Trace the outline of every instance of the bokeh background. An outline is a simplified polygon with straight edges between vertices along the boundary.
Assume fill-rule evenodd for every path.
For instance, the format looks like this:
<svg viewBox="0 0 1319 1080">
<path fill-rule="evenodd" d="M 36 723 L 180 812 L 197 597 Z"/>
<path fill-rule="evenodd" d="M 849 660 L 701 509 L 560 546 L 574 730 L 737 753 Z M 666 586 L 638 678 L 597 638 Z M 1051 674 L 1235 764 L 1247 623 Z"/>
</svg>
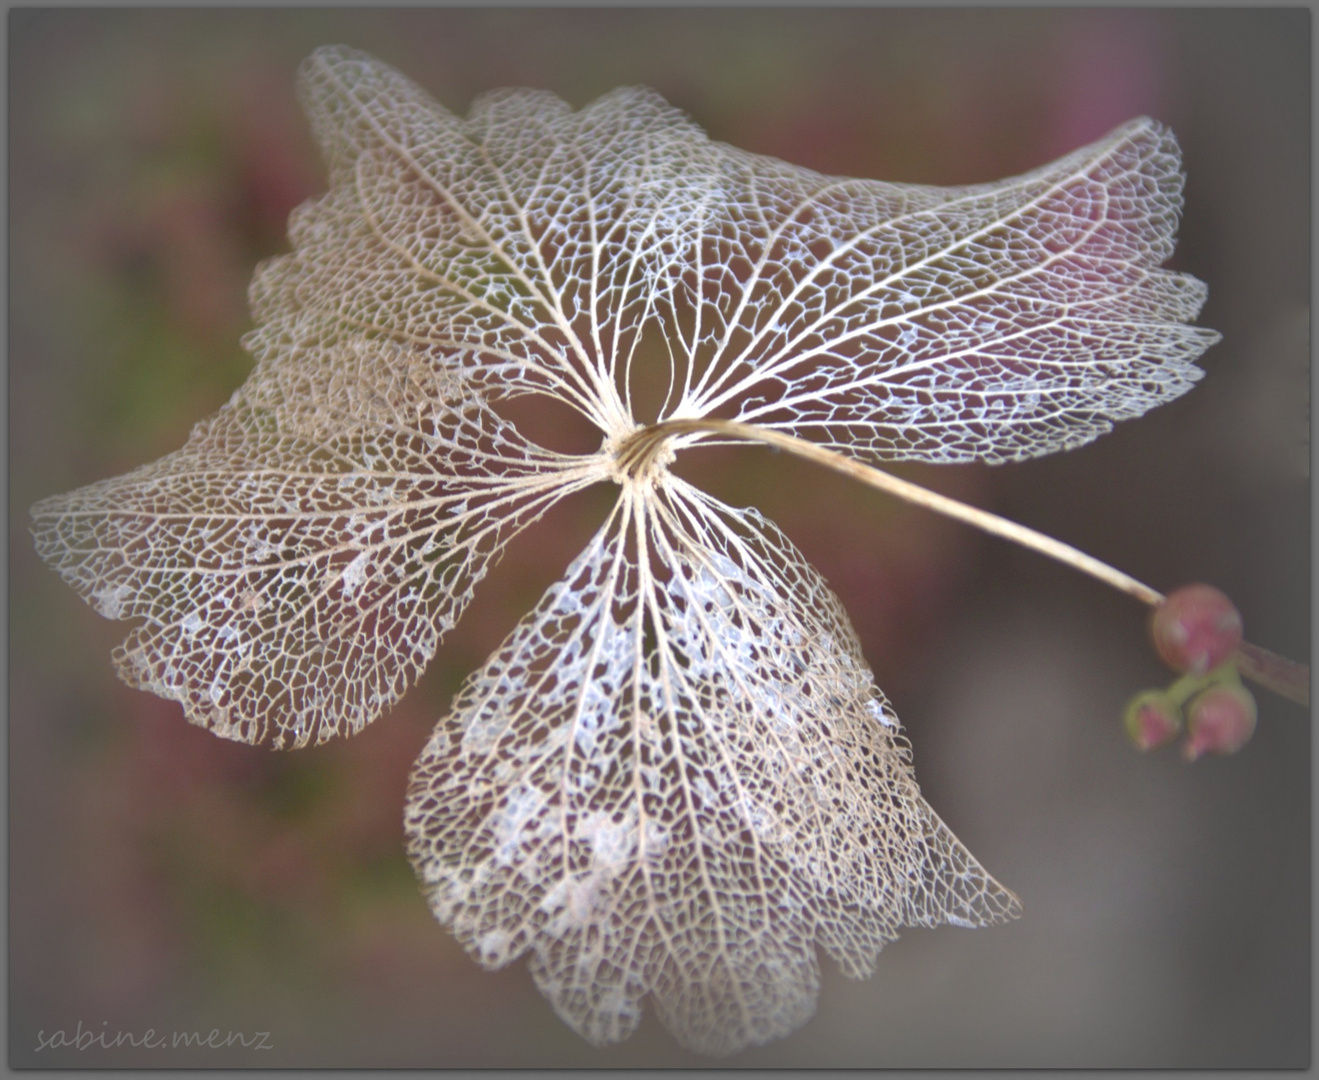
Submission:
<svg viewBox="0 0 1319 1080">
<path fill-rule="evenodd" d="M 1177 265 L 1211 285 L 1201 321 L 1226 335 L 1204 358 L 1205 380 L 1189 395 L 1077 452 L 1001 469 L 906 467 L 900 473 L 1055 534 L 1164 589 L 1206 579 L 1234 596 L 1253 641 L 1301 659 L 1309 657 L 1309 13 L 1303 10 L 510 10 L 10 12 L 10 1061 L 12 1065 L 679 1066 L 710 1064 L 678 1048 L 650 1013 L 630 1042 L 596 1051 L 559 1023 L 522 966 L 483 972 L 429 915 L 402 852 L 401 810 L 407 770 L 454 691 L 558 576 L 600 521 L 609 492 L 585 492 L 516 543 L 403 704 L 352 741 L 280 756 L 223 742 L 183 722 L 178 706 L 119 685 L 107 656 L 125 630 L 98 617 L 34 557 L 25 512 L 34 499 L 123 471 L 172 449 L 245 378 L 246 283 L 256 262 L 281 250 L 286 213 L 324 182 L 292 91 L 296 64 L 318 44 L 350 43 L 398 67 L 460 113 L 479 92 L 513 83 L 548 88 L 578 107 L 618 84 L 649 83 L 723 140 L 826 172 L 941 185 L 988 181 L 1039 165 L 1144 112 L 1172 125 L 1190 174 Z M 792 1036 L 727 1061 L 745 1066 L 1304 1067 L 1310 1055 L 1310 744 L 1307 712 L 1261 691 L 1259 734 L 1239 757 L 1187 766 L 1170 750 L 1144 758 L 1126 744 L 1117 718 L 1128 694 L 1169 680 L 1148 647 L 1140 606 L 1074 573 L 764 450 L 710 451 L 682 467 L 730 502 L 757 505 L 783 526 L 843 597 L 881 684 L 905 719 L 926 796 L 988 868 L 1023 897 L 1025 919 L 990 931 L 908 931 L 864 983 L 844 980 L 826 958 L 818 1016 Z M 267 1031 L 274 1050 L 39 1050 L 38 1033 Z"/>
</svg>

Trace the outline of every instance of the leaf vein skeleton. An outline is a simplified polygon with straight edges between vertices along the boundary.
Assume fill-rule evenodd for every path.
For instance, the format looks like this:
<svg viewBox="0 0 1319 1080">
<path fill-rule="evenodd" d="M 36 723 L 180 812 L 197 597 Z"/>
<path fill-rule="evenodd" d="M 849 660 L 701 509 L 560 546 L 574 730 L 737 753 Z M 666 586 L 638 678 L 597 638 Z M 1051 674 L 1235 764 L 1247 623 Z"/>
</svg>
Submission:
<svg viewBox="0 0 1319 1080">
<path fill-rule="evenodd" d="M 629 491 L 629 497 L 638 503 L 634 516 L 638 554 L 637 563 L 641 576 L 640 595 L 656 626 L 662 625 L 646 543 L 646 519 L 649 509 L 634 484 Z M 715 961 L 726 969 L 731 967 L 728 960 L 729 942 L 725 916 L 720 901 L 719 892 L 712 879 L 705 845 L 698 841 L 695 846 L 701 889 L 705 895 L 712 898 L 711 913 L 716 931 L 715 944 L 716 948 Z M 672 677 L 676 667 L 670 662 L 660 664 L 660 676 L 665 705 L 670 714 L 675 769 L 681 777 L 687 775 L 687 763 L 682 741 L 678 736 L 677 709 Z M 759 905 L 764 905 L 765 895 L 759 838 L 752 833 L 752 846 L 754 883 L 759 886 L 754 895 Z M 734 999 L 744 1023 L 747 1019 L 748 1009 L 737 978 L 730 972 L 729 984 L 734 988 Z M 657 646 L 663 659 L 672 660 L 665 636 L 657 634 Z M 729 765 L 724 747 L 715 739 L 714 750 L 722 756 L 725 767 Z M 644 606 L 639 604 L 634 619 L 639 627 Z M 684 796 L 691 816 L 690 792 L 684 786 Z M 735 769 L 729 774 L 737 783 L 737 773 Z M 642 666 L 638 657 L 636 669 L 639 673 Z M 639 641 L 643 636 L 638 632 L 635 636 Z"/>
<path fill-rule="evenodd" d="M 851 976 L 867 975 L 902 926 L 984 927 L 1020 916 L 1021 903 L 962 846 L 922 795 L 897 714 L 875 682 L 841 602 L 783 532 L 754 510 L 731 507 L 672 471 L 690 446 L 770 446 L 1060 560 L 1152 606 L 1165 600 L 1154 588 L 1053 538 L 889 475 L 891 460 L 1006 462 L 1072 448 L 1190 389 L 1216 333 L 1192 326 L 1206 295 L 1197 279 L 1165 270 L 1181 208 L 1181 161 L 1170 131 L 1139 118 L 1053 164 L 1001 182 L 947 190 L 825 176 L 715 142 L 650 90 L 617 89 L 577 112 L 544 92 L 497 91 L 456 117 L 387 65 L 344 46 L 325 46 L 302 65 L 300 93 L 329 171 L 329 192 L 294 212 L 288 251 L 259 267 L 250 293 L 255 327 L 242 341 L 257 362 L 242 389 L 161 462 L 39 502 L 30 511 L 37 552 L 104 617 L 134 621 L 113 662 L 126 683 L 179 702 L 188 720 L 222 737 L 283 750 L 358 732 L 390 708 L 419 675 L 509 542 L 575 492 L 610 484 L 611 506 L 590 541 L 456 694 L 413 765 L 403 806 L 407 852 L 431 911 L 480 965 L 499 967 L 523 957 L 548 1003 L 572 1029 L 597 1046 L 629 1037 L 648 999 L 678 1042 L 717 1056 L 789 1034 L 814 1012 L 823 953 Z M 601 439 L 592 453 L 542 447 L 504 401 L 568 405 Z M 1242 644 L 1244 674 L 1285 662 Z"/>
<path fill-rule="evenodd" d="M 705 512 L 703 494 L 677 478 L 672 478 L 677 482 L 672 484 L 673 493 L 692 499 L 692 505 L 683 509 L 699 510 L 707 528 L 720 531 L 722 539 L 739 549 L 747 566 L 756 565 L 739 537 L 720 522 L 717 517 Z M 712 649 L 724 658 L 726 669 L 745 697 L 751 701 L 755 696 L 739 663 L 727 653 L 726 645 L 698 605 L 692 605 L 692 612 L 700 624 Z M 689 535 L 662 500 L 655 503 L 653 511 L 665 521 L 676 535 Z M 682 558 L 671 546 L 661 531 L 656 529 L 657 540 L 663 544 L 669 557 L 668 565 L 678 567 Z M 767 735 L 786 757 L 791 751 L 781 743 L 777 732 L 769 725 Z M 750 619 L 753 614 L 734 597 L 731 602 L 744 619 Z M 815 804 L 812 809 L 816 814 L 816 824 L 821 826 L 820 833 L 827 841 L 828 831 L 818 817 L 819 806 Z M 725 760 L 725 765 L 736 784 L 737 773 L 736 763 Z M 738 801 L 746 801 L 751 797 L 739 788 Z M 693 541 L 691 547 L 698 556 L 702 553 L 699 544 Z M 668 675 L 671 665 L 665 665 L 662 670 Z"/>
<path fill-rule="evenodd" d="M 591 363 L 581 342 L 571 324 L 565 317 L 562 298 L 554 284 L 539 244 L 533 234 L 526 216 L 526 204 L 534 194 L 534 189 L 525 200 L 514 198 L 508 188 L 504 173 L 497 163 L 491 160 L 486 145 L 482 143 L 481 152 L 499 182 L 501 192 L 509 205 L 515 206 L 519 226 L 533 256 L 548 295 L 541 293 L 529 276 L 521 271 L 516 262 L 509 260 L 497 243 L 491 241 L 491 245 L 511 267 L 520 282 L 525 285 L 549 312 L 556 325 L 568 340 L 572 353 L 590 377 L 591 385 L 588 391 L 596 410 L 594 414 L 597 424 L 605 431 L 616 430 L 620 424 L 626 424 L 621 406 L 613 401 L 613 386 L 603 381 L 598 370 L 591 372 Z M 541 175 L 547 166 L 547 162 L 542 165 Z"/>
<path fill-rule="evenodd" d="M 586 705 L 586 697 L 581 695 L 571 716 L 568 736 L 564 744 L 564 759 L 559 787 L 563 796 L 561 800 L 561 834 L 567 836 L 567 818 L 570 805 L 568 794 L 570 787 L 568 779 L 577 742 L 577 734 Z M 619 549 L 611 562 L 605 585 L 589 614 L 607 612 L 616 600 L 618 584 L 624 563 L 623 551 Z M 620 516 L 620 528 L 626 530 L 631 510 L 631 502 L 619 499 L 603 529 L 609 529 L 615 518 Z M 597 633 L 591 645 L 587 670 L 594 671 L 606 636 L 602 633 Z M 565 842 L 562 846 L 561 874 L 565 881 L 569 877 L 568 846 Z"/>
<path fill-rule="evenodd" d="M 798 358 L 792 350 L 803 340 L 818 332 L 829 319 L 838 317 L 839 307 L 819 316 L 815 322 L 802 330 L 776 354 L 765 361 L 764 366 L 712 398 L 698 400 L 697 411 L 707 415 L 738 394 L 746 391 L 754 382 L 781 374 L 785 368 L 796 363 Z M 850 305 L 882 291 L 911 273 L 965 249 L 975 241 L 1005 227 L 1005 222 L 995 222 L 974 233 L 960 238 L 957 244 L 935 252 L 848 297 L 846 304 Z M 1072 254 L 1074 249 L 1054 254 L 1016 274 L 994 279 L 992 285 L 967 293 L 958 295 L 945 302 L 924 307 L 914 314 L 922 314 L 996 292 L 1005 283 L 1039 271 L 1064 256 Z M 835 264 L 842 252 L 855 249 L 863 234 L 859 234 L 831 253 L 808 272 L 780 306 L 780 313 L 826 268 Z M 1034 199 L 1019 211 L 1017 216 L 1034 207 L 1067 183 L 1083 177 L 1085 172 L 1078 172 Z M 740 356 L 748 355 L 769 328 L 767 324 L 742 351 Z M 880 320 L 871 326 L 876 328 L 908 320 L 909 314 L 896 319 Z M 1083 238 L 1088 239 L 1098 231 L 1100 218 L 1090 225 Z M 868 232 L 888 227 L 890 223 L 881 223 Z"/>
<path fill-rule="evenodd" d="M 462 297 L 470 306 L 504 318 L 529 340 L 539 345 L 548 354 L 553 355 L 558 351 L 534 329 L 514 319 L 502 309 L 453 281 L 436 273 L 420 262 L 411 250 L 388 237 L 371 211 L 364 193 L 358 190 L 364 216 L 379 240 L 404 258 L 419 276 Z M 599 426 L 606 427 L 607 423 L 588 390 L 580 385 L 571 385 L 552 370 L 536 365 L 549 382 L 569 397 L 571 404 Z M 537 292 L 532 284 L 519 275 L 520 279 L 546 310 L 554 311 L 553 305 Z M 493 241 L 488 241 L 494 253 L 511 266 L 503 252 Z M 578 372 L 569 368 L 569 374 L 576 384 Z"/>
</svg>

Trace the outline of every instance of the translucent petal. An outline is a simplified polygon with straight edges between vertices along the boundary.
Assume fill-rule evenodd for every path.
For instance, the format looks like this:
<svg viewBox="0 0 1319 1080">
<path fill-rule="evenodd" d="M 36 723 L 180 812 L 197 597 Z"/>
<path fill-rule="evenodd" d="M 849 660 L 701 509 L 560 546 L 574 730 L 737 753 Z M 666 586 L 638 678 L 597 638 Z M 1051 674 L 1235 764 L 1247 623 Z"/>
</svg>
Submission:
<svg viewBox="0 0 1319 1080">
<path fill-rule="evenodd" d="M 106 617 L 143 620 L 114 654 L 119 675 L 129 684 L 181 702 L 189 719 L 228 738 L 289 748 L 357 731 L 395 701 L 426 663 L 508 537 L 576 483 L 573 462 L 528 444 L 449 373 L 395 344 L 326 340 L 305 320 L 217 415 L 197 426 L 183 449 L 131 473 L 40 502 L 31 510 L 37 550 Z"/>
<path fill-rule="evenodd" d="M 1200 281 L 1158 268 L 1170 256 L 1181 206 L 1181 159 L 1172 134 L 1151 119 L 1133 120 L 1093 145 L 1021 177 L 972 187 L 937 188 L 830 177 L 716 143 L 649 90 L 617 89 L 577 113 L 543 91 L 508 90 L 486 95 L 460 121 L 391 69 L 348 49 L 320 49 L 303 68 L 303 94 L 330 167 L 333 190 L 294 215 L 294 253 L 265 265 L 253 286 L 257 348 L 288 314 L 315 308 L 350 329 L 384 333 L 465 368 L 491 395 L 540 392 L 556 395 L 614 436 L 629 429 L 633 384 L 667 387 L 659 416 L 723 416 L 786 430 L 864 458 L 1001 462 L 1075 447 L 1187 390 L 1201 374 L 1194 362 L 1218 335 L 1191 325 L 1206 296 Z"/>
<path fill-rule="evenodd" d="M 462 691 L 413 769 L 406 811 L 410 853 L 435 913 L 482 963 L 495 968 L 530 950 L 533 975 L 564 1020 L 596 1044 L 625 1038 L 637 1024 L 647 994 L 679 1041 L 699 1051 L 722 1054 L 784 1034 L 812 1015 L 818 988 L 817 943 L 854 976 L 868 974 L 881 947 L 904 925 L 984 925 L 1018 915 L 1017 899 L 986 874 L 922 799 L 896 719 L 861 658 L 858 643 L 836 598 L 776 528 L 752 511 L 733 511 L 671 477 L 654 487 L 628 486 L 609 524 Z"/>
<path fill-rule="evenodd" d="M 616 387 L 615 362 L 636 347 L 640 325 L 652 316 L 658 293 L 672 287 L 675 249 L 690 248 L 710 183 L 710 172 L 700 166 L 705 136 L 650 90 L 617 90 L 577 113 L 547 92 L 499 90 L 476 101 L 466 121 L 457 120 L 391 69 L 349 49 L 319 49 L 302 69 L 302 94 L 331 170 L 332 191 L 298 210 L 290 230 L 295 253 L 264 265 L 252 287 L 256 319 L 267 324 L 313 308 L 357 329 L 368 328 L 427 349 L 446 362 L 459 363 L 493 395 L 540 391 L 560 397 L 610 432 L 628 426 Z"/>
<path fill-rule="evenodd" d="M 1202 373 L 1193 363 L 1219 335 L 1185 324 L 1199 313 L 1206 288 L 1193 278 L 1157 268 L 1170 256 L 1181 206 L 1181 159 L 1172 133 L 1151 119 L 1138 119 L 1051 165 L 1010 180 L 967 188 L 918 187 L 827 177 L 726 147 L 721 157 L 724 214 L 706 234 L 702 282 L 694 297 L 703 318 L 686 345 L 702 375 L 685 410 L 696 416 L 714 412 L 799 435 L 863 458 L 1002 462 L 1076 447 L 1186 391 Z"/>
</svg>

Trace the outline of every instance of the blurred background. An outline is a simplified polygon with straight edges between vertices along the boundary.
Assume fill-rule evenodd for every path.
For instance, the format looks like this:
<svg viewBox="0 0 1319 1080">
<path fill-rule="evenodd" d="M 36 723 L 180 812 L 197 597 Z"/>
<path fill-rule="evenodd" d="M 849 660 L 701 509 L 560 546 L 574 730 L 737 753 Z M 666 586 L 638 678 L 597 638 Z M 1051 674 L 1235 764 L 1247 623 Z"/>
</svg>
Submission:
<svg viewBox="0 0 1319 1080">
<path fill-rule="evenodd" d="M 1177 266 L 1210 283 L 1202 323 L 1223 332 L 1193 393 L 1079 451 L 1013 467 L 903 467 L 899 473 L 1054 534 L 1165 590 L 1199 579 L 1222 587 L 1243 611 L 1250 640 L 1298 659 L 1309 659 L 1309 11 L 1299 10 L 590 10 L 483 11 L 15 11 L 10 13 L 10 1065 L 683 1067 L 711 1063 L 680 1050 L 650 1013 L 630 1042 L 596 1051 L 558 1021 L 520 962 L 496 974 L 478 968 L 430 915 L 403 855 L 401 813 L 407 770 L 456 689 L 560 574 L 601 520 L 609 491 L 584 492 L 514 543 L 420 683 L 395 710 L 352 741 L 281 755 L 226 743 L 184 723 L 179 707 L 118 683 L 108 655 L 125 630 L 100 618 L 35 557 L 25 523 L 33 500 L 133 468 L 175 448 L 247 375 L 245 286 L 257 261 L 283 250 L 286 214 L 324 181 L 293 93 L 295 67 L 318 44 L 349 43 L 399 68 L 460 115 L 478 92 L 506 85 L 542 86 L 579 107 L 618 84 L 650 84 L 721 140 L 829 173 L 941 185 L 989 181 L 1036 167 L 1143 112 L 1178 133 L 1189 178 Z M 1259 733 L 1238 757 L 1185 765 L 1172 749 L 1142 757 L 1124 740 L 1117 717 L 1130 693 L 1169 681 L 1147 642 L 1143 608 L 1077 574 L 784 457 L 747 449 L 694 455 L 681 469 L 735 505 L 755 504 L 783 527 L 843 597 L 877 676 L 908 728 L 924 794 L 987 868 L 1023 898 L 1025 918 L 995 930 L 908 930 L 866 982 L 844 980 L 826 957 L 817 1017 L 790 1037 L 723 1062 L 741 1066 L 1304 1067 L 1310 1058 L 1310 744 L 1307 711 L 1261 691 Z M 271 1050 L 40 1050 L 38 1038 L 84 1032 L 270 1032 Z"/>
</svg>

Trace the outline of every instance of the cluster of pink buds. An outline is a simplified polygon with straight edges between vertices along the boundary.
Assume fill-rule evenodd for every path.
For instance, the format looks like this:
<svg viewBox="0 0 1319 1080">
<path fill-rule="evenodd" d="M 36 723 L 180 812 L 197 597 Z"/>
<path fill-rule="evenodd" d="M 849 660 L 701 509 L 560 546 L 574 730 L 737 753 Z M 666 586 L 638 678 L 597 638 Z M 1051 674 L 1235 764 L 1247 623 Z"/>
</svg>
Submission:
<svg viewBox="0 0 1319 1080">
<path fill-rule="evenodd" d="M 1243 639 L 1242 617 L 1227 596 L 1211 586 L 1196 584 L 1174 591 L 1155 609 L 1150 624 L 1155 648 L 1167 664 L 1184 675 L 1165 689 L 1143 691 L 1130 700 L 1123 715 L 1127 734 L 1140 750 L 1152 750 L 1174 741 L 1185 727 L 1187 734 L 1182 746 L 1184 758 L 1192 762 L 1206 753 L 1235 754 L 1250 738 L 1256 726 L 1257 710 L 1253 695 L 1242 685 L 1232 658 Z"/>
</svg>

